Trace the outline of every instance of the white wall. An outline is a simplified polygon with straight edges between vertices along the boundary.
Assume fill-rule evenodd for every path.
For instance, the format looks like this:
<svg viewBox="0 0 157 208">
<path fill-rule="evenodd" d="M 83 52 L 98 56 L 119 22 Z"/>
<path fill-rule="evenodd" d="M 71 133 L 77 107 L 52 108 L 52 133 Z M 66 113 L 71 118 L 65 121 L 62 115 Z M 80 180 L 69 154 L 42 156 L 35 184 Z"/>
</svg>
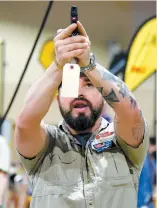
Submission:
<svg viewBox="0 0 157 208">
<path fill-rule="evenodd" d="M 4 102 L 4 112 L 7 107 L 23 69 L 31 49 L 37 33 L 39 28 L 40 22 L 42 18 L 44 12 L 48 2 L 40 2 L 38 7 L 36 8 L 34 3 L 28 2 L 21 3 L 13 2 L 12 3 L 6 2 L 0 2 L 0 37 L 4 39 L 5 43 L 5 64 L 4 68 L 5 72 L 5 79 Z M 8 119 L 15 120 L 21 109 L 26 92 L 31 84 L 40 76 L 44 73 L 44 71 L 38 60 L 39 56 L 39 52 L 44 41 L 50 38 L 55 36 L 56 30 L 59 26 L 55 24 L 57 13 L 56 9 L 54 13 L 55 16 L 51 15 L 53 26 L 51 26 L 50 18 L 47 25 L 41 37 L 31 61 L 17 96 L 8 116 Z M 151 134 L 153 134 L 153 121 L 154 117 L 153 113 L 154 107 L 153 99 L 154 93 L 154 81 L 152 76 L 141 86 L 135 91 L 135 96 L 139 102 L 143 110 L 147 120 L 151 129 Z M 107 54 L 104 41 L 104 45 L 99 42 L 99 37 L 97 41 L 95 37 L 94 41 L 93 50 L 95 53 L 99 62 L 106 66 L 107 66 L 108 62 Z M 53 123 L 57 124 L 61 118 L 56 102 L 54 102 L 48 114 L 45 118 L 46 122 Z M 127 5 L 128 18 L 125 11 L 125 17 L 124 27 L 126 30 L 126 34 L 128 34 L 128 30 L 133 31 L 133 27 L 134 23 L 130 20 L 130 11 Z M 106 21 L 110 21 L 110 27 L 113 28 L 115 27 L 114 23 L 114 19 L 110 18 L 110 20 L 104 20 Z M 117 31 L 117 39 L 121 40 L 125 34 L 118 35 L 121 31 Z M 127 42 L 131 37 L 131 33 L 129 37 L 125 37 L 126 41 L 121 44 L 127 46 Z M 117 19 L 118 19 L 118 13 L 122 19 L 121 10 L 117 10 Z M 128 19 L 128 28 L 126 28 L 127 24 L 125 25 L 126 21 L 126 24 Z M 53 11 L 58 6 L 54 5 Z M 116 6 L 113 10 L 116 11 Z M 91 28 L 93 23 L 90 23 Z M 106 29 L 104 27 L 103 31 Z M 113 37 L 113 34 L 110 36 Z M 103 15 L 105 16 L 105 12 Z M 109 38 L 109 31 L 108 36 Z M 112 28 L 111 31 L 112 34 Z"/>
</svg>

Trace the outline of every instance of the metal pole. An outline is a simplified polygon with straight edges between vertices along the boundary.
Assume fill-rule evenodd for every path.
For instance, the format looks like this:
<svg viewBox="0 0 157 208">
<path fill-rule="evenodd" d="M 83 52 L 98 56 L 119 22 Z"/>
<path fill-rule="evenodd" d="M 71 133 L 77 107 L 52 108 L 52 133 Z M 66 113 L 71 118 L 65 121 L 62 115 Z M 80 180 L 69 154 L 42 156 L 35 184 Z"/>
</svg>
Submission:
<svg viewBox="0 0 157 208">
<path fill-rule="evenodd" d="M 42 20 L 38 33 L 32 48 L 27 61 L 25 65 L 24 69 L 17 84 L 16 88 L 14 92 L 10 102 L 6 110 L 6 111 L 0 120 L 0 127 L 1 127 L 9 112 L 10 108 L 11 108 L 18 91 L 24 76 L 28 67 L 33 54 L 40 37 L 41 34 L 44 28 L 49 14 L 50 14 L 51 8 L 53 4 L 54 1 L 49 1 L 48 6 L 45 13 L 44 18 Z"/>
</svg>

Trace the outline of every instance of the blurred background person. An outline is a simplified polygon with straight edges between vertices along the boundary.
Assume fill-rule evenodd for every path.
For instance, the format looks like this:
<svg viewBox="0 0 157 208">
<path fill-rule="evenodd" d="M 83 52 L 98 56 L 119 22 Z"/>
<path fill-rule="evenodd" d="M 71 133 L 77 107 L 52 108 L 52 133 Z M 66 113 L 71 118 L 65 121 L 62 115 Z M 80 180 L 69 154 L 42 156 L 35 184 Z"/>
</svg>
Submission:
<svg viewBox="0 0 157 208">
<path fill-rule="evenodd" d="M 15 161 L 17 162 L 12 162 L 10 171 L 9 176 L 9 191 L 7 203 L 7 208 L 27 208 L 29 207 L 28 202 L 28 182 L 26 174 L 24 172 L 23 167 L 19 161 Z"/>
<path fill-rule="evenodd" d="M 148 150 L 150 155 L 153 157 L 154 161 L 156 161 L 156 148 L 157 150 L 156 145 L 156 137 L 150 137 L 150 141 L 149 148 Z"/>
<path fill-rule="evenodd" d="M 157 206 L 157 186 L 156 182 L 157 176 L 156 161 L 156 152 L 157 148 L 156 143 L 156 137 L 151 137 L 150 139 L 150 143 L 148 151 L 149 151 L 149 153 L 151 156 L 153 160 L 153 162 L 155 165 L 155 170 L 154 185 L 153 200 L 156 208 Z"/>
<path fill-rule="evenodd" d="M 155 204 L 156 180 L 156 138 L 152 137 L 151 136 L 150 140 L 148 152 L 146 157 L 144 163 L 140 176 L 139 182 L 138 197 L 138 208 L 155 208 Z"/>
<path fill-rule="evenodd" d="M 10 150 L 7 142 L 5 138 L 1 135 L 0 136 L 0 208 L 4 207 L 5 201 L 7 196 L 8 184 L 8 174 L 10 166 Z"/>
</svg>

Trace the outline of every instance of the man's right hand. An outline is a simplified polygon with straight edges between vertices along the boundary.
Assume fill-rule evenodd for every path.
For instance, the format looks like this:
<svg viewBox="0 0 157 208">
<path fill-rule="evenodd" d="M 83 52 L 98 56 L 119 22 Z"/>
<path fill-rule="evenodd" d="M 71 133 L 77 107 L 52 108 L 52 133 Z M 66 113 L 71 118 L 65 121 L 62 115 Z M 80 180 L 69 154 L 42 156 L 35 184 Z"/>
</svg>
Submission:
<svg viewBox="0 0 157 208">
<path fill-rule="evenodd" d="M 79 35 L 70 37 L 71 33 L 76 29 L 77 25 L 78 24 L 71 24 L 71 25 L 67 27 L 68 28 L 62 30 L 58 30 L 58 34 L 57 35 L 54 39 L 55 47 L 56 60 L 57 62 L 60 66 L 64 66 L 67 63 L 71 63 L 72 59 L 84 53 L 89 44 L 86 37 Z"/>
</svg>

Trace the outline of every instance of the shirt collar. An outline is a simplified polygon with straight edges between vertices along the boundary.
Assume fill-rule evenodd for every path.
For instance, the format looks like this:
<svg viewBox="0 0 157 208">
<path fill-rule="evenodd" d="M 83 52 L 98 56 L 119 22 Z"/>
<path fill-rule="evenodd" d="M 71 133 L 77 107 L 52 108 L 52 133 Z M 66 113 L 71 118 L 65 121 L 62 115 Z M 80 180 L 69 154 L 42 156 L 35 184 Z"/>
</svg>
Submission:
<svg viewBox="0 0 157 208">
<path fill-rule="evenodd" d="M 70 140 L 77 144 L 77 143 L 80 144 L 77 140 L 77 139 L 73 137 L 73 136 L 70 132 L 66 126 L 66 124 L 64 120 L 61 120 L 58 125 L 59 129 L 67 134 L 68 134 Z M 109 124 L 109 122 L 105 119 L 102 117 L 101 122 L 99 129 L 98 129 L 94 132 L 92 134 L 94 137 L 99 134 L 99 133 L 107 128 L 108 128 Z M 113 143 L 117 146 L 117 142 L 115 136 L 112 138 Z M 112 125 L 113 125 L 113 123 L 111 124 L 110 125 L 109 130 L 110 128 L 114 129 Z"/>
</svg>

